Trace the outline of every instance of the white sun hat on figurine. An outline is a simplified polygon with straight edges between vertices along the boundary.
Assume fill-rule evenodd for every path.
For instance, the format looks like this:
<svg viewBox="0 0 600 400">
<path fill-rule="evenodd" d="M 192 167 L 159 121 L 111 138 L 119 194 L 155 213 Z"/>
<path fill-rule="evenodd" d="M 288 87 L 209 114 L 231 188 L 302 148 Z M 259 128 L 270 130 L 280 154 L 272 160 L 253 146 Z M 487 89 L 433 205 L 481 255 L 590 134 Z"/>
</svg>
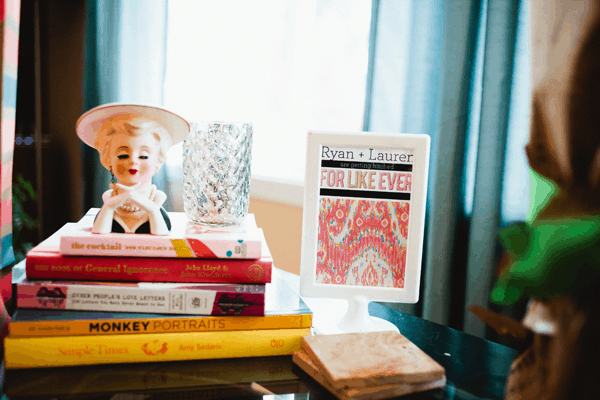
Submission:
<svg viewBox="0 0 600 400">
<path fill-rule="evenodd" d="M 163 108 L 146 105 L 112 103 L 99 106 L 83 114 L 76 123 L 76 131 L 81 140 L 98 151 L 102 165 L 112 173 L 112 182 L 109 189 L 102 196 L 104 204 L 95 219 L 93 233 L 150 233 L 158 235 L 167 235 L 170 230 L 170 223 L 167 213 L 162 206 L 166 198 L 166 194 L 155 187 L 151 180 L 164 163 L 167 151 L 174 145 L 184 140 L 190 132 L 190 125 L 184 118 Z"/>
<path fill-rule="evenodd" d="M 95 143 L 97 135 L 102 125 L 106 120 L 121 116 L 122 117 L 144 117 L 155 121 L 164 127 L 170 135 L 172 141 L 171 145 L 174 145 L 184 140 L 190 134 L 190 125 L 188 121 L 175 113 L 159 107 L 147 105 L 115 103 L 101 105 L 89 110 L 80 117 L 76 124 L 77 134 L 84 143 L 95 148 Z"/>
</svg>

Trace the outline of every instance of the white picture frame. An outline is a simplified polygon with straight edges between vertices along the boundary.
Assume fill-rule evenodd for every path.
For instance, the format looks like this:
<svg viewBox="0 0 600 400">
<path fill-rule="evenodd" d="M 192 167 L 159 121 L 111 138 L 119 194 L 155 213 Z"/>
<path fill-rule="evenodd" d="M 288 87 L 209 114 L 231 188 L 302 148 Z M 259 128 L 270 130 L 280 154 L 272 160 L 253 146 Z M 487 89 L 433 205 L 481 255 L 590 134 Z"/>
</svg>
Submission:
<svg viewBox="0 0 600 400">
<path fill-rule="evenodd" d="M 359 296 L 372 300 L 415 304 L 419 298 L 430 146 L 430 137 L 424 134 L 309 131 L 308 136 L 303 218 L 302 253 L 300 277 L 301 296 L 348 299 Z"/>
</svg>

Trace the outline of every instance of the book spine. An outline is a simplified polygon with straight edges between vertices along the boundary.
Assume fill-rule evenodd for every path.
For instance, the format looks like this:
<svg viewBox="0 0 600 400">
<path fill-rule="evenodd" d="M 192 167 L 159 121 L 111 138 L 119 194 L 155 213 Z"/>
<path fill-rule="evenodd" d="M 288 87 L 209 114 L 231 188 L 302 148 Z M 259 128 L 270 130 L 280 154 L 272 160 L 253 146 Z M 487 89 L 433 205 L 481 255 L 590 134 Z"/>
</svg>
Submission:
<svg viewBox="0 0 600 400">
<path fill-rule="evenodd" d="M 262 256 L 262 239 L 255 237 L 250 238 L 242 235 L 228 237 L 222 236 L 200 240 L 193 238 L 172 238 L 156 235 L 144 235 L 142 241 L 137 235 L 119 234 L 109 234 L 105 235 L 77 236 L 62 236 L 60 240 L 60 253 L 68 255 L 99 256 L 142 257 L 187 258 L 213 258 L 236 259 L 256 259 Z"/>
<path fill-rule="evenodd" d="M 106 284 L 86 284 L 63 282 L 39 282 L 27 281 L 17 285 L 17 308 L 76 310 L 182 314 L 209 315 L 264 315 L 265 293 L 257 293 L 214 290 L 199 288 L 182 287 L 176 288 L 153 288 L 119 284 L 110 285 Z"/>
<path fill-rule="evenodd" d="M 9 336 L 14 337 L 35 337 L 58 336 L 91 335 L 109 335 L 132 334 L 161 333 L 233 331 L 246 330 L 287 329 L 302 328 L 310 328 L 312 324 L 312 313 L 292 315 L 276 315 L 252 317 L 242 317 L 234 316 L 220 317 L 192 316 L 165 318 L 144 318 L 81 320 L 13 321 L 9 324 Z"/>
<path fill-rule="evenodd" d="M 13 278 L 12 269 L 13 267 L 4 267 L 0 272 L 0 293 L 2 301 L 5 303 L 12 298 L 12 276 Z"/>
<path fill-rule="evenodd" d="M 27 254 L 26 265 L 27 278 L 57 280 L 116 281 L 153 282 L 212 283 L 271 283 L 272 259 L 244 260 L 202 259 L 174 259 L 168 258 L 160 259 L 109 257 L 69 257 L 54 253 L 32 252 Z"/>
<path fill-rule="evenodd" d="M 310 335 L 310 329 L 282 329 L 277 330 L 228 331 L 218 332 L 171 333 L 127 335 L 70 336 L 67 340 L 63 337 L 19 338 L 6 337 L 4 345 L 5 349 L 5 365 L 6 369 L 78 365 L 166 361 L 289 355 L 301 348 L 301 338 L 306 335 Z"/>
</svg>

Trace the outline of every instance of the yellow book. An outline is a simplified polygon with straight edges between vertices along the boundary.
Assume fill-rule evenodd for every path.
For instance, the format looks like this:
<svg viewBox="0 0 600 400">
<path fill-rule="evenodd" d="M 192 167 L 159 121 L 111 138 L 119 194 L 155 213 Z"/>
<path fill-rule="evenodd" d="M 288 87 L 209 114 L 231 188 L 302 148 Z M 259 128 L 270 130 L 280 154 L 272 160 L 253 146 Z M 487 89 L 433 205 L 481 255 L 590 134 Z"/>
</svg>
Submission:
<svg viewBox="0 0 600 400">
<path fill-rule="evenodd" d="M 274 329 L 310 328 L 312 324 L 312 315 L 310 311 L 298 314 L 291 314 L 256 316 L 171 316 L 155 314 L 70 311 L 71 310 L 51 310 L 19 309 L 9 324 L 9 333 L 11 337 L 33 337 L 56 336 L 137 334 L 218 331 Z"/>
<path fill-rule="evenodd" d="M 289 355 L 300 349 L 302 336 L 311 334 L 309 327 L 300 329 L 283 329 L 236 331 L 142 334 L 79 336 L 60 337 L 5 338 L 5 365 L 6 369 L 78 365 L 186 360 Z"/>
</svg>

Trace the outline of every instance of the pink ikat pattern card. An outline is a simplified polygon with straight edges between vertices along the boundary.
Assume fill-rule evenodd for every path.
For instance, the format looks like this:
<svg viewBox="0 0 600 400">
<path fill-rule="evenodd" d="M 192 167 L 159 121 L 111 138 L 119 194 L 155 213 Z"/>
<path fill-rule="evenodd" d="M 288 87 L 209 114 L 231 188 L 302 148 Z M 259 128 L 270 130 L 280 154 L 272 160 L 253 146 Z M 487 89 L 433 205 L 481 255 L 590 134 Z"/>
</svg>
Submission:
<svg viewBox="0 0 600 400">
<path fill-rule="evenodd" d="M 324 197 L 320 199 L 318 244 L 316 274 L 316 283 L 329 284 L 372 286 L 403 288 L 405 281 L 405 273 L 410 207 L 410 203 L 403 201 L 385 201 Z"/>
</svg>

